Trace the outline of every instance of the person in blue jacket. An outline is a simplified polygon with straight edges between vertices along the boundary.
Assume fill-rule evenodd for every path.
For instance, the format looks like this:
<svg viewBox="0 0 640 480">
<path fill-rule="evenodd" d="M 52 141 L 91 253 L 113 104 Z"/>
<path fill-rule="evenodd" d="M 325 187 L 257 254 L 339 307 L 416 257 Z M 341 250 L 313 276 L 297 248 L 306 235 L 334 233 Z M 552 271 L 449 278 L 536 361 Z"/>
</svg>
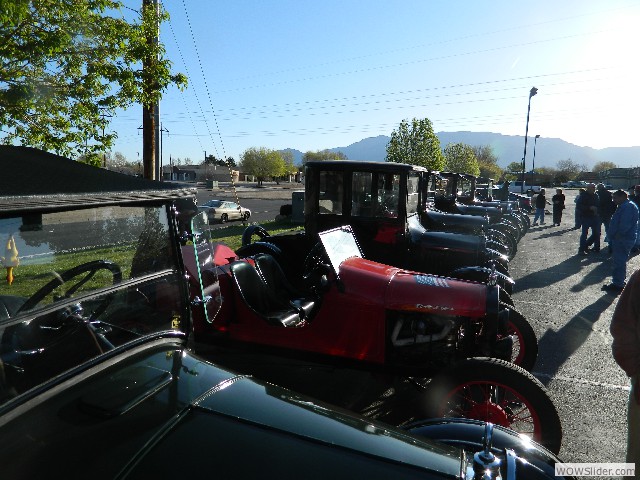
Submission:
<svg viewBox="0 0 640 480">
<path fill-rule="evenodd" d="M 639 209 L 634 203 L 629 201 L 626 191 L 618 190 L 613 193 L 612 198 L 617 207 L 611 218 L 609 225 L 609 244 L 611 248 L 613 265 L 611 283 L 603 286 L 602 289 L 606 291 L 617 295 L 624 289 L 626 277 L 626 266 L 630 253 L 636 242 L 637 230 L 639 215 Z"/>
</svg>

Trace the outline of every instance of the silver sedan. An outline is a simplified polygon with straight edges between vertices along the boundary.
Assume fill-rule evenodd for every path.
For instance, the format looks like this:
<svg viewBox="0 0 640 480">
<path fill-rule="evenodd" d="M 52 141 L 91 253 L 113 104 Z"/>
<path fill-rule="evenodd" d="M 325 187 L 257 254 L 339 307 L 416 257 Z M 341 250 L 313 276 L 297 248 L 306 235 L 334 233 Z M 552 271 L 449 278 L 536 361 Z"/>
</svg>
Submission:
<svg viewBox="0 0 640 480">
<path fill-rule="evenodd" d="M 245 208 L 234 202 L 221 200 L 210 200 L 198 207 L 200 211 L 206 211 L 210 221 L 219 221 L 223 223 L 233 219 L 246 220 L 251 216 L 251 212 L 249 209 Z"/>
</svg>

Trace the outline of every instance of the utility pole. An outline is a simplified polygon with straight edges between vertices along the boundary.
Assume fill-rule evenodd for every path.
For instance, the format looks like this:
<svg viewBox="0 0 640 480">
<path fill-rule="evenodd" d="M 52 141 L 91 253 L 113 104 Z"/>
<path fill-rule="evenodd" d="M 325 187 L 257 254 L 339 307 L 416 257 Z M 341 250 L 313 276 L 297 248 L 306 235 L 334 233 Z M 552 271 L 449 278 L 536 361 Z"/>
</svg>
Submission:
<svg viewBox="0 0 640 480">
<path fill-rule="evenodd" d="M 143 105 L 143 162 L 144 170 L 143 174 L 144 178 L 154 180 L 159 178 L 159 162 L 158 164 L 160 142 L 158 138 L 160 133 L 158 128 L 159 120 L 159 108 L 156 102 L 150 102 Z M 143 61 L 143 73 L 144 83 L 143 88 L 149 96 L 157 95 L 158 86 L 155 77 L 155 66 L 157 62 L 157 57 L 150 56 Z M 145 12 L 153 8 L 157 14 L 159 7 L 158 0 L 143 0 L 142 10 Z M 148 40 L 150 44 L 157 44 L 158 40 L 158 27 L 150 35 Z"/>
<path fill-rule="evenodd" d="M 105 152 L 103 148 L 103 168 L 107 169 L 106 158 L 106 150 Z M 104 112 L 100 114 L 100 116 L 103 121 L 107 118 L 112 118 L 112 115 L 109 115 Z M 102 125 L 102 136 L 104 139 L 105 127 L 104 122 Z"/>
</svg>

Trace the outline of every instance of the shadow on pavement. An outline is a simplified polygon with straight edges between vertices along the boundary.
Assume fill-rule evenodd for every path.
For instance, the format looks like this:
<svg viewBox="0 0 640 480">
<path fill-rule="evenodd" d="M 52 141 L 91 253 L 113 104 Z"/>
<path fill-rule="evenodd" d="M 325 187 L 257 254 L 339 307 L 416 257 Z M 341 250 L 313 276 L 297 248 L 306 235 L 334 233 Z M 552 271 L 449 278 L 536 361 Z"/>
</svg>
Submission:
<svg viewBox="0 0 640 480">
<path fill-rule="evenodd" d="M 593 330 L 593 326 L 612 303 L 616 297 L 612 295 L 605 294 L 579 312 L 557 331 L 548 329 L 539 340 L 539 349 L 554 353 L 545 355 L 543 362 L 540 357 L 535 369 L 545 375 L 540 379 L 545 385 L 556 375 L 566 360 L 582 346 L 591 334 Z"/>
</svg>

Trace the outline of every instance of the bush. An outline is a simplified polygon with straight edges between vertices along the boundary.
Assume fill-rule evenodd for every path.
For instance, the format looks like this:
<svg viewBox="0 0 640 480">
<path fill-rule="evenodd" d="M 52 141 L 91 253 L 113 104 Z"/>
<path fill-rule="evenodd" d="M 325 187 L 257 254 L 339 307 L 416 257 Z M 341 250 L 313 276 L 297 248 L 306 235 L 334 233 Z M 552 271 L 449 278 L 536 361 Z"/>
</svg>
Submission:
<svg viewBox="0 0 640 480">
<path fill-rule="evenodd" d="M 292 204 L 284 204 L 286 205 L 281 205 L 280 210 L 280 215 L 283 216 L 291 216 L 292 214 Z"/>
</svg>

